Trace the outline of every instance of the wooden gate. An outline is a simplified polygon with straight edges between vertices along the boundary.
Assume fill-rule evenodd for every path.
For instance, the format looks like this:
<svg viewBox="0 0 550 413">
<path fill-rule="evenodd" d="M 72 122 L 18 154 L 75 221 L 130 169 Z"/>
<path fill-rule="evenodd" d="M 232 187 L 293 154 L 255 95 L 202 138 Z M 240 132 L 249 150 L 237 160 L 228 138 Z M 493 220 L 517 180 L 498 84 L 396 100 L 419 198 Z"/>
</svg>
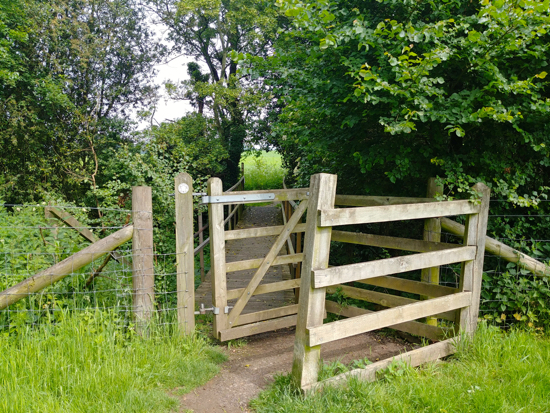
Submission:
<svg viewBox="0 0 550 413">
<path fill-rule="evenodd" d="M 393 359 L 385 360 L 317 383 L 321 344 L 386 327 L 409 332 L 435 340 L 444 340 L 395 357 L 415 366 L 454 353 L 455 340 L 446 338 L 459 330 L 470 334 L 475 331 L 478 316 L 490 189 L 479 182 L 472 188 L 483 196 L 476 202 L 466 200 L 437 202 L 433 199 L 373 197 L 336 196 L 336 175 L 318 174 L 311 177 L 310 192 L 299 303 L 298 319 L 294 349 L 293 378 L 296 384 L 306 392 L 327 384 L 337 384 L 353 376 L 369 380 L 374 379 L 376 371 L 387 367 Z M 331 230 L 335 226 L 342 226 L 419 219 L 432 220 L 451 215 L 466 215 L 464 241 L 462 245 L 437 242 L 424 234 L 424 240 L 417 240 Z M 330 241 L 348 242 L 416 252 L 415 254 L 328 268 Z M 415 281 L 389 276 L 424 269 L 433 269 L 453 263 L 462 263 L 459 288 L 452 288 L 428 283 L 423 273 L 423 281 Z M 379 304 L 387 309 L 371 311 L 351 306 L 341 306 L 326 299 L 326 292 L 334 292 L 336 288 L 353 298 Z M 351 282 L 381 286 L 394 290 L 418 294 L 425 300 L 415 300 L 395 295 L 344 285 Z M 448 329 L 417 321 L 427 317 L 441 318 L 454 323 L 454 328 Z M 323 324 L 325 310 L 349 318 Z M 433 227 L 434 222 L 426 221 L 425 230 Z M 351 207 L 335 209 L 336 204 Z"/>
<path fill-rule="evenodd" d="M 211 247 L 211 261 L 212 299 L 214 313 L 213 336 L 223 342 L 224 341 L 296 325 L 298 305 L 294 304 L 267 310 L 242 314 L 251 296 L 298 288 L 299 278 L 259 285 L 271 266 L 300 263 L 303 259 L 303 253 L 292 253 L 285 255 L 279 255 L 280 250 L 288 240 L 291 234 L 305 231 L 305 224 L 300 223 L 308 204 L 309 188 L 257 191 L 239 191 L 228 193 L 222 192 L 222 181 L 218 178 L 211 178 L 208 182 L 208 192 L 203 202 L 208 204 Z M 285 225 L 259 228 L 224 230 L 224 205 L 235 205 L 262 202 L 266 201 L 301 201 L 292 215 L 286 221 Z M 225 242 L 230 240 L 277 235 L 277 239 L 268 253 L 264 258 L 226 263 Z M 247 287 L 227 291 L 227 272 L 256 269 Z M 237 300 L 232 308 L 228 306 L 228 300 Z"/>
</svg>

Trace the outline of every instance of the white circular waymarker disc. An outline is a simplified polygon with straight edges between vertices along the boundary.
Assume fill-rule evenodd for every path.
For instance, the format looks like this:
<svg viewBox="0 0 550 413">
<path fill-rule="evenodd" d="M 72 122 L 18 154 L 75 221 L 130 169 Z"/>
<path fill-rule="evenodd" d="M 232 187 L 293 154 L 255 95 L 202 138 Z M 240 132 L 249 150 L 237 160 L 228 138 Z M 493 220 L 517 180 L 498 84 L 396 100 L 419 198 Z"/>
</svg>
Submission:
<svg viewBox="0 0 550 413">
<path fill-rule="evenodd" d="M 178 185 L 178 189 L 179 193 L 184 194 L 186 194 L 189 190 L 189 186 L 187 184 L 183 183 L 182 183 Z"/>
</svg>

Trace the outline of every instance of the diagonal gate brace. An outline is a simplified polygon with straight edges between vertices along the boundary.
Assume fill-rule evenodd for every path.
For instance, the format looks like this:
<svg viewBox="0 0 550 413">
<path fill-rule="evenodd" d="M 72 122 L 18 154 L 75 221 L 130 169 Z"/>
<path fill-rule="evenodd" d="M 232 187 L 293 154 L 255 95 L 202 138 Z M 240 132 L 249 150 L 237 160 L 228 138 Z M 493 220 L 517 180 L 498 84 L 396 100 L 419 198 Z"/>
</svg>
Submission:
<svg viewBox="0 0 550 413">
<path fill-rule="evenodd" d="M 286 241 L 301 218 L 307 208 L 308 200 L 303 200 L 300 204 L 279 235 L 277 239 L 264 259 L 241 296 L 240 296 L 231 312 L 229 313 L 228 320 L 230 326 L 232 327 L 263 278 Z"/>
</svg>

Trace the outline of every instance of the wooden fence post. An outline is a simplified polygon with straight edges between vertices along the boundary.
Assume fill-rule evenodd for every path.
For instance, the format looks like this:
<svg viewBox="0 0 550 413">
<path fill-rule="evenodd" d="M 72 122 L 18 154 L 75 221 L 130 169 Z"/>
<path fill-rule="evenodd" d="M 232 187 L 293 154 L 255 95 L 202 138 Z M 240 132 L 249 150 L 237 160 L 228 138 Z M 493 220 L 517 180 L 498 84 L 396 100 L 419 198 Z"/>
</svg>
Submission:
<svg viewBox="0 0 550 413">
<path fill-rule="evenodd" d="M 424 221 L 423 241 L 440 242 L 441 240 L 441 222 L 440 218 L 431 218 Z M 438 267 L 431 268 L 426 268 L 421 270 L 421 281 L 434 284 L 439 284 L 440 268 Z M 437 193 L 442 194 L 443 192 L 443 185 L 436 185 L 436 178 L 433 177 L 428 179 L 427 198 L 434 198 Z M 427 324 L 437 326 L 437 317 L 427 317 L 426 321 Z M 421 299 L 428 299 L 431 297 L 421 296 Z"/>
<path fill-rule="evenodd" d="M 51 211 L 52 207 L 51 203 L 44 209 L 45 217 L 45 218 L 48 223 L 52 228 L 52 232 L 54 239 L 58 239 L 58 230 L 57 221 L 55 217 Z"/>
<path fill-rule="evenodd" d="M 480 212 L 477 214 L 468 215 L 466 221 L 463 245 L 476 245 L 477 251 L 474 260 L 463 262 L 459 288 L 461 292 L 472 292 L 472 298 L 470 306 L 462 309 L 459 314 L 459 322 L 460 330 L 472 335 L 476 330 L 479 311 L 481 289 L 485 249 L 486 233 L 490 196 L 490 188 L 480 182 L 472 187 L 476 191 L 482 194 Z"/>
<path fill-rule="evenodd" d="M 213 328 L 213 336 L 219 340 L 219 332 L 228 328 L 227 314 L 225 314 L 225 308 L 227 305 L 227 291 L 225 254 L 224 219 L 224 208 L 223 204 L 214 204 L 208 204 L 209 214 L 211 270 L 212 296 L 212 303 L 218 313 L 214 315 Z M 214 197 L 223 193 L 222 182 L 219 178 L 209 178 L 207 185 L 207 189 L 209 197 Z"/>
<path fill-rule="evenodd" d="M 320 357 L 320 346 L 309 347 L 307 328 L 322 325 L 325 312 L 325 306 L 326 288 L 312 289 L 312 270 L 328 268 L 332 227 L 326 227 L 322 228 L 317 226 L 317 219 L 319 210 L 334 208 L 337 175 L 317 174 L 311 177 L 306 226 L 303 267 L 299 296 L 299 304 L 295 340 L 292 373 L 292 378 L 298 389 L 317 382 Z"/>
<path fill-rule="evenodd" d="M 201 248 L 199 254 L 200 274 L 201 278 L 201 282 L 205 281 L 204 255 L 204 248 Z M 204 240 L 204 231 L 202 230 L 203 226 L 203 213 L 199 212 L 198 218 L 199 234 L 199 245 L 203 245 L 202 244 Z"/>
<path fill-rule="evenodd" d="M 150 320 L 154 307 L 154 296 L 153 235 L 152 202 L 152 193 L 150 187 L 142 186 L 132 187 L 132 204 L 133 224 L 134 228 L 132 240 L 132 263 L 133 285 L 133 310 L 138 330 L 142 330 L 145 324 Z"/>
<path fill-rule="evenodd" d="M 176 241 L 177 273 L 177 308 L 178 323 L 181 331 L 186 334 L 192 334 L 195 327 L 194 311 L 195 307 L 194 282 L 194 255 L 193 218 L 193 181 L 190 175 L 186 173 L 179 173 L 175 179 Z"/>
</svg>

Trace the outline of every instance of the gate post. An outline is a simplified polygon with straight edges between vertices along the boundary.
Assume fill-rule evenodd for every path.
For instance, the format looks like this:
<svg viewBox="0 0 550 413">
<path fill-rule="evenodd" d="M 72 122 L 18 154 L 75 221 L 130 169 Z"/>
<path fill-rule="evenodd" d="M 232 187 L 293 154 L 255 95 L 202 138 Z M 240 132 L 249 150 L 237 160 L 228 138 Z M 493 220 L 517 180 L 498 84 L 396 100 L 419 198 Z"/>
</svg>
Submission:
<svg viewBox="0 0 550 413">
<path fill-rule="evenodd" d="M 324 269 L 328 267 L 332 227 L 326 227 L 322 228 L 317 226 L 317 219 L 319 210 L 334 208 L 337 176 L 328 174 L 316 174 L 311 177 L 306 226 L 303 267 L 299 295 L 299 304 L 296 331 L 292 372 L 292 378 L 297 387 L 301 388 L 317 382 L 320 357 L 321 346 L 308 347 L 308 336 L 307 328 L 323 324 L 326 292 L 325 288 L 312 289 L 312 270 Z"/>
<path fill-rule="evenodd" d="M 476 330 L 479 310 L 484 258 L 490 196 L 490 188 L 481 183 L 478 183 L 472 188 L 482 195 L 481 200 L 481 208 L 479 214 L 472 214 L 467 216 L 463 241 L 463 245 L 474 246 L 478 247 L 474 260 L 465 262 L 462 265 L 459 290 L 462 292 L 472 292 L 472 300 L 470 306 L 460 310 L 458 322 L 460 326 L 460 330 L 472 335 Z"/>
<path fill-rule="evenodd" d="M 440 242 L 441 240 L 441 218 L 429 218 L 424 221 L 423 241 Z M 431 268 L 426 268 L 421 270 L 421 281 L 424 282 L 438 285 L 440 277 L 440 267 L 433 267 Z M 443 192 L 443 185 L 436 185 L 436 178 L 431 177 L 428 181 L 427 198 L 434 198 L 437 193 L 442 194 Z M 437 317 L 427 317 L 426 322 L 430 325 L 437 326 Z M 422 296 L 421 299 L 429 299 L 430 297 L 426 296 Z"/>
<path fill-rule="evenodd" d="M 212 291 L 212 301 L 214 309 L 213 335 L 216 339 L 220 339 L 220 331 L 228 328 L 227 314 L 225 312 L 225 308 L 227 304 L 226 265 L 225 258 L 224 216 L 224 208 L 223 204 L 218 204 L 208 203 L 209 216 L 210 240 L 211 271 Z M 222 182 L 219 178 L 209 178 L 207 185 L 207 192 L 209 197 L 214 197 L 223 193 Z"/>
<path fill-rule="evenodd" d="M 132 187 L 132 219 L 134 228 L 132 242 L 133 306 L 133 310 L 138 331 L 142 331 L 145 325 L 151 318 L 154 307 L 154 293 L 153 237 L 152 200 L 152 192 L 150 187 L 144 186 Z"/>
<path fill-rule="evenodd" d="M 185 334 L 192 334 L 195 328 L 194 311 L 195 306 L 194 285 L 194 253 L 193 220 L 193 181 L 190 175 L 186 173 L 179 173 L 175 179 L 175 207 L 176 229 L 176 250 L 177 272 L 177 312 L 178 324 L 181 332 Z"/>
</svg>

